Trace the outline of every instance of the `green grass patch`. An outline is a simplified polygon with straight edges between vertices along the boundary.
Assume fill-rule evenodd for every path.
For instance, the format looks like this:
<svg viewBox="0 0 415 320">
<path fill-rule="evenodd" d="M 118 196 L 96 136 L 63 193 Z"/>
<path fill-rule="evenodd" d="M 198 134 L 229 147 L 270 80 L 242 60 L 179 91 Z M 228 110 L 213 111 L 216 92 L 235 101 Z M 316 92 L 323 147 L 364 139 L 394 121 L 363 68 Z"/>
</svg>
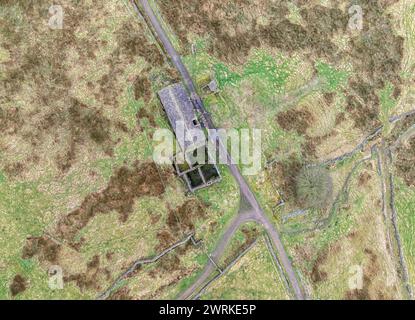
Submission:
<svg viewBox="0 0 415 320">
<path fill-rule="evenodd" d="M 273 264 L 272 258 L 265 245 L 264 241 L 259 241 L 246 255 L 223 276 L 217 280 L 213 284 L 202 297 L 202 299 L 268 299 L 272 300 L 287 299 L 288 295 L 283 283 L 281 276 Z"/>
<path fill-rule="evenodd" d="M 324 89 L 329 92 L 333 92 L 337 91 L 343 87 L 347 82 L 348 77 L 349 75 L 347 71 L 339 70 L 330 65 L 323 62 L 316 62 L 316 68 L 318 75 L 324 82 Z"/>
<path fill-rule="evenodd" d="M 389 118 L 391 115 L 397 104 L 397 100 L 393 97 L 393 95 L 395 88 L 393 84 L 389 82 L 387 83 L 386 83 L 384 88 L 378 92 L 378 95 L 380 103 L 381 108 L 379 116 L 381 121 L 384 126 L 384 129 L 385 133 L 389 132 L 390 128 Z"/>
<path fill-rule="evenodd" d="M 409 187 L 400 179 L 396 176 L 395 181 L 396 200 L 395 203 L 398 216 L 398 226 L 402 241 L 403 249 L 409 273 L 410 282 L 413 287 L 415 286 L 415 214 L 414 210 L 415 196 L 415 187 Z"/>
</svg>

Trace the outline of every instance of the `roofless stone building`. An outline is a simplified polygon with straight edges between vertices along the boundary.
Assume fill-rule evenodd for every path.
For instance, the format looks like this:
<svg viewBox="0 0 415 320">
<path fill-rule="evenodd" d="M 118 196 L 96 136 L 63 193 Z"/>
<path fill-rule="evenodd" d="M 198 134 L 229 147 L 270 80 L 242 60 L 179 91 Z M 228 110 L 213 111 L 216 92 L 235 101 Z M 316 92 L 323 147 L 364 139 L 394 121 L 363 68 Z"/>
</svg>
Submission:
<svg viewBox="0 0 415 320">
<path fill-rule="evenodd" d="M 206 136 L 200 123 L 194 106 L 183 84 L 177 83 L 164 88 L 157 93 L 167 115 L 170 124 L 175 134 L 181 150 L 177 150 L 173 160 L 174 167 L 177 173 L 185 182 L 189 190 L 193 192 L 199 189 L 207 187 L 221 180 L 221 176 L 217 167 L 207 149 L 207 141 Z M 204 161 L 197 161 L 199 154 L 204 154 Z M 195 132 L 203 135 L 203 139 L 195 137 Z"/>
</svg>

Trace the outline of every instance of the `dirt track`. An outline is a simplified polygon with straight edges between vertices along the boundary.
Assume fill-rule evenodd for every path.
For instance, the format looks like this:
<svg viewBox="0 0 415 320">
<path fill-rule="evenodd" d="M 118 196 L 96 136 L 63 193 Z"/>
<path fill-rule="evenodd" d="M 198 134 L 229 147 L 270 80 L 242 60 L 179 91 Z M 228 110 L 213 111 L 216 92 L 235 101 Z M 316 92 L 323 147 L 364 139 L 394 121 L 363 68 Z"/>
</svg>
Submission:
<svg viewBox="0 0 415 320">
<path fill-rule="evenodd" d="M 279 233 L 263 211 L 253 193 L 237 167 L 228 154 L 229 169 L 240 187 L 241 197 L 243 197 L 252 209 L 248 214 L 249 219 L 243 214 L 239 214 L 225 232 L 212 255 L 212 259 L 219 259 L 235 231 L 243 223 L 250 220 L 254 220 L 263 225 L 278 253 L 282 265 L 297 299 L 303 300 L 304 296 L 298 280 L 289 258 L 280 239 Z M 147 0 L 138 0 L 144 12 L 145 16 L 152 29 L 172 61 L 174 65 L 181 75 L 184 82 L 196 107 L 200 113 L 202 120 L 207 128 L 214 128 L 213 122 L 210 116 L 205 109 L 202 100 L 197 93 L 196 88 L 187 69 L 183 63 L 179 55 L 173 46 Z M 212 261 L 210 261 L 200 277 L 193 285 L 180 295 L 179 299 L 185 299 L 207 278 L 215 267 Z M 219 145 L 221 149 L 225 147 L 219 139 Z M 137 4 L 132 0 L 131 3 L 138 9 Z"/>
</svg>

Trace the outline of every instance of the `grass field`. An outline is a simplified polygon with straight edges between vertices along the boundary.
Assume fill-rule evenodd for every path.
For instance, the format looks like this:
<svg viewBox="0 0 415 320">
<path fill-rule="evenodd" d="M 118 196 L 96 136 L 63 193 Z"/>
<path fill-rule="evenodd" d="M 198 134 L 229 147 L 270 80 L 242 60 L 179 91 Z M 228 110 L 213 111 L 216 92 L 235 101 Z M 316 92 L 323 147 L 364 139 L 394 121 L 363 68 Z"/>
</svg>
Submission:
<svg viewBox="0 0 415 320">
<path fill-rule="evenodd" d="M 0 299 L 94 299 L 137 259 L 154 256 L 192 232 L 203 243 L 199 248 L 190 244 L 177 249 L 155 263 L 143 266 L 131 277 L 122 281 L 112 294 L 112 299 L 139 299 L 174 298 L 199 275 L 216 243 L 240 208 L 239 189 L 227 167 L 220 166 L 222 181 L 193 195 L 187 194 L 183 183 L 173 174 L 171 166 L 152 165 L 154 130 L 170 127 L 155 93 L 160 89 L 180 79 L 149 30 L 135 14 L 128 1 L 60 1 L 64 15 L 62 31 L 49 28 L 49 1 L 3 1 L 0 16 L 0 241 Z M 348 29 L 348 1 L 311 1 L 283 2 L 264 0 L 236 2 L 229 0 L 162 0 L 150 2 L 190 71 L 217 126 L 226 129 L 261 129 L 261 171 L 246 178 L 266 213 L 282 233 L 283 240 L 305 287 L 313 299 L 402 299 L 394 257 L 388 245 L 388 234 L 382 217 L 380 183 L 374 158 L 358 166 L 336 208 L 310 209 L 307 214 L 284 221 L 284 216 L 302 208 L 297 200 L 295 181 L 302 167 L 334 158 L 350 151 L 378 126 L 383 124 L 385 138 L 395 129 L 388 126 L 388 117 L 413 109 L 415 98 L 414 70 L 415 8 L 413 1 L 360 1 L 364 13 L 364 28 L 360 31 Z M 261 237 L 255 247 L 209 289 L 203 299 L 288 299 L 288 294 Z M 397 176 L 396 203 L 400 231 L 411 283 L 415 285 L 415 265 L 413 248 L 415 191 L 408 184 L 408 176 Z M 225 265 L 260 234 L 257 226 L 248 225 L 237 232 L 220 264 Z M 349 172 L 363 155 L 359 154 L 327 168 L 333 180 L 333 204 Z M 63 290 L 50 290 L 48 270 L 55 265 L 63 269 Z M 350 289 L 349 280 L 358 269 L 362 271 L 363 288 Z M 219 92 L 214 94 L 202 89 L 213 77 L 218 82 Z M 328 222 L 318 231 L 303 231 L 328 218 Z M 285 206 L 276 207 L 284 199 Z"/>
<path fill-rule="evenodd" d="M 290 298 L 287 292 L 282 279 L 262 238 L 261 237 L 257 244 L 228 271 L 229 272 L 217 280 L 213 284 L 202 297 L 202 299 L 234 299 L 241 300 L 245 299 L 260 300 L 284 300 Z"/>
<path fill-rule="evenodd" d="M 414 256 L 415 258 L 414 245 L 413 247 L 414 242 L 415 232 L 414 234 L 415 218 L 413 208 L 413 203 L 415 200 L 415 191 L 413 187 L 407 187 L 403 182 L 398 180 L 396 184 L 396 206 L 398 214 L 399 231 L 402 238 L 403 243 L 403 247 L 405 258 L 408 268 L 410 283 L 413 289 L 415 285 L 414 278 L 415 280 L 415 265 Z"/>
</svg>

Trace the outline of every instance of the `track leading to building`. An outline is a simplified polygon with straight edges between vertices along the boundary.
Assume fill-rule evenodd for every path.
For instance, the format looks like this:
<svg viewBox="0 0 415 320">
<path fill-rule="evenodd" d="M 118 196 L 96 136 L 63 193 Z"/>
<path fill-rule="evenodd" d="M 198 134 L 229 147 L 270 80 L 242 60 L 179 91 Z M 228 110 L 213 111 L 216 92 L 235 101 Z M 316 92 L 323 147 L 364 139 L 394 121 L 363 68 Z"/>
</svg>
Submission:
<svg viewBox="0 0 415 320">
<path fill-rule="evenodd" d="M 295 295 L 297 299 L 303 300 L 304 296 L 298 280 L 289 258 L 282 243 L 278 232 L 272 223 L 263 211 L 249 186 L 240 172 L 238 167 L 234 164 L 229 154 L 219 138 L 219 147 L 225 150 L 227 154 L 229 168 L 240 188 L 241 195 L 252 208 L 253 219 L 263 225 L 278 253 L 279 258 Z M 215 128 L 211 117 L 205 108 L 202 100 L 198 94 L 194 83 L 187 69 L 183 63 L 180 56 L 173 46 L 165 31 L 158 20 L 152 8 L 147 0 L 137 0 L 143 10 L 144 17 L 151 27 L 175 67 L 179 72 L 194 104 L 201 116 L 201 119 L 206 128 L 211 129 Z M 228 242 L 228 238 L 234 233 L 236 225 L 232 224 L 229 230 L 226 231 L 222 239 L 226 241 L 220 241 L 218 245 L 221 249 L 216 251 L 222 252 L 222 246 Z M 208 264 L 203 273 L 204 277 L 211 269 Z M 140 10 L 135 0 L 130 0 L 137 10 Z M 187 298 L 187 293 L 180 298 Z M 244 218 L 239 221 L 244 221 Z M 190 293 L 190 290 L 185 291 Z"/>
</svg>

